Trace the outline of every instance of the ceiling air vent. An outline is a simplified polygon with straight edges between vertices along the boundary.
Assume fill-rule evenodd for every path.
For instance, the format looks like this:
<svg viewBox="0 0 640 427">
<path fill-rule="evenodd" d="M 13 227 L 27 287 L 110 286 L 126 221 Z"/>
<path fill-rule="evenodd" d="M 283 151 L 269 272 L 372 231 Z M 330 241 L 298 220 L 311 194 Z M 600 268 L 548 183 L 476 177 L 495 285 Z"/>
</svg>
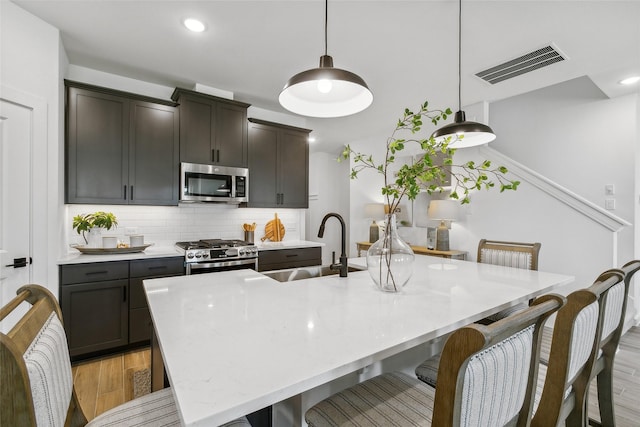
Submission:
<svg viewBox="0 0 640 427">
<path fill-rule="evenodd" d="M 526 54 L 483 71 L 476 73 L 476 76 L 486 81 L 491 84 L 495 84 L 502 81 L 539 69 L 558 62 L 564 61 L 567 58 L 553 46 L 549 45 Z"/>
</svg>

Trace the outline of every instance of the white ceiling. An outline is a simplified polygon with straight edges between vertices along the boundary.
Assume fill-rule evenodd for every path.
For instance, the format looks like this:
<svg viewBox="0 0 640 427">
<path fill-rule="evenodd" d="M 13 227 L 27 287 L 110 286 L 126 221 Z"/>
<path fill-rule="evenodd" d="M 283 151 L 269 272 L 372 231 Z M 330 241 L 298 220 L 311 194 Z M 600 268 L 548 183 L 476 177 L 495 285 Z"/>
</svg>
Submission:
<svg viewBox="0 0 640 427">
<path fill-rule="evenodd" d="M 324 50 L 324 0 L 254 1 L 183 1 L 13 0 L 16 4 L 59 29 L 70 63 L 149 82 L 192 89 L 196 83 L 232 92 L 236 99 L 264 109 L 286 112 L 277 102 L 280 90 L 291 75 L 316 66 Z M 609 97 L 639 91 L 638 86 L 623 88 L 616 82 L 629 74 L 640 74 L 640 1 L 500 1 L 464 0 L 462 40 L 462 104 L 468 105 L 481 101 L 495 101 L 585 75 L 589 76 Z M 405 107 L 415 108 L 426 99 L 433 108 L 457 107 L 457 0 L 393 1 L 329 0 L 328 54 L 334 57 L 334 66 L 355 72 L 365 80 L 374 94 L 373 105 L 357 115 L 333 119 L 308 119 L 306 123 L 316 137 L 315 149 L 330 151 L 350 141 L 390 134 Z M 475 77 L 475 73 L 549 44 L 553 43 L 569 60 L 491 86 Z M 206 23 L 207 30 L 201 34 L 190 33 L 180 24 L 185 17 L 197 17 Z"/>
</svg>

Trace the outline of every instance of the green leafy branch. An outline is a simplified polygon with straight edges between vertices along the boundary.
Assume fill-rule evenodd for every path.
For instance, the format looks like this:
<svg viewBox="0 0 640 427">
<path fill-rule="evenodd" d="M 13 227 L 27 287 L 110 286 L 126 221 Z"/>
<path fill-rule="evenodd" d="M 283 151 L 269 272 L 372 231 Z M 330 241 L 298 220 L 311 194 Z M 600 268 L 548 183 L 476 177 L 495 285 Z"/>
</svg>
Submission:
<svg viewBox="0 0 640 427">
<path fill-rule="evenodd" d="M 403 117 L 399 119 L 392 134 L 387 140 L 384 162 L 378 163 L 371 155 L 355 151 L 347 144 L 337 161 L 342 161 L 352 157 L 354 162 L 350 175 L 351 179 L 356 179 L 362 170 L 371 169 L 384 176 L 382 193 L 385 197 L 390 213 L 395 212 L 404 196 L 413 201 L 422 190 L 430 194 L 444 192 L 448 175 L 450 174 L 453 188 L 448 197 L 460 200 L 462 205 L 470 202 L 469 191 L 494 188 L 498 183 L 501 191 L 516 190 L 520 182 L 506 178 L 507 168 L 503 166 L 493 167 L 490 161 L 486 160 L 478 164 L 472 161 L 460 165 L 452 163 L 456 149 L 450 146 L 464 137 L 462 136 L 437 140 L 431 137 L 424 139 L 417 138 L 413 136 L 421 130 L 424 119 L 437 126 L 440 120 L 446 120 L 452 113 L 451 109 L 441 110 L 429 110 L 428 102 L 424 102 L 416 113 L 406 108 Z M 417 143 L 422 151 L 421 159 L 410 165 L 403 164 L 396 173 L 390 176 L 391 165 L 395 162 L 397 153 L 402 151 L 410 143 Z M 395 136 L 404 131 L 410 132 L 410 138 L 400 138 Z"/>
</svg>

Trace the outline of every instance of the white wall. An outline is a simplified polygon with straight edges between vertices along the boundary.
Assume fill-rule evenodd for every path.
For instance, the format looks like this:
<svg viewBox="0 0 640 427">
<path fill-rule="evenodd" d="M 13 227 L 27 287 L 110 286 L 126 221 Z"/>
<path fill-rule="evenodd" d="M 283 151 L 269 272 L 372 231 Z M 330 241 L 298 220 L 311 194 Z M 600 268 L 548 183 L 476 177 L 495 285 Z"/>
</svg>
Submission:
<svg viewBox="0 0 640 427">
<path fill-rule="evenodd" d="M 350 221 L 349 176 L 349 162 L 336 162 L 336 153 L 312 152 L 310 156 L 309 187 L 310 197 L 307 218 L 307 240 L 316 241 L 324 243 L 322 258 L 323 266 L 332 262 L 331 255 L 334 251 L 337 261 L 341 253 L 341 228 L 339 222 L 334 218 L 328 218 L 323 238 L 318 238 L 317 234 L 323 217 L 330 212 L 338 213 L 346 221 L 347 231 L 346 251 L 348 256 L 351 248 L 355 246 L 349 236 L 354 223 Z"/>
<path fill-rule="evenodd" d="M 33 188 L 32 223 L 32 254 L 34 262 L 32 269 L 32 280 L 47 286 L 57 296 L 57 265 L 56 265 L 61 207 L 58 203 L 60 199 L 60 171 L 63 164 L 59 149 L 63 133 L 61 89 L 61 76 L 66 63 L 66 56 L 60 44 L 59 31 L 50 25 L 19 8 L 10 2 L 2 1 L 0 7 L 0 21 L 1 37 L 0 60 L 1 68 L 0 73 L 2 85 L 40 100 L 44 106 L 46 117 L 46 128 L 42 134 L 36 132 L 32 147 Z"/>
<path fill-rule="evenodd" d="M 640 178 L 635 175 L 640 132 L 637 94 L 611 99 L 607 98 L 585 77 L 512 98 L 492 103 L 490 107 L 490 124 L 498 136 L 490 146 L 604 209 L 606 198 L 615 198 L 616 208 L 612 213 L 623 220 L 634 223 Z M 539 268 L 543 270 L 574 275 L 576 279 L 573 288 L 588 286 L 604 270 L 621 265 L 634 258 L 634 227 L 625 227 L 616 235 L 569 207 L 529 184 L 523 183 L 516 192 L 479 191 L 471 195 L 471 206 L 463 207 L 461 220 L 453 223 L 450 232 L 451 248 L 468 251 L 468 259 L 475 260 L 478 240 L 484 238 L 517 241 L 537 241 L 542 243 Z M 380 190 L 382 182 L 373 172 L 351 182 L 351 241 L 366 240 L 366 223 L 362 212 L 366 203 L 381 201 Z M 386 134 L 375 140 L 354 142 L 351 146 L 382 157 Z M 454 160 L 458 164 L 471 159 L 478 161 L 484 159 L 477 148 L 458 150 Z M 615 185 L 615 196 L 606 196 L 604 192 L 607 184 Z M 639 311 L 639 291 L 635 290 L 636 297 L 635 306 L 628 314 Z M 411 236 L 419 236 L 418 229 L 406 230 Z M 424 129 L 425 136 L 432 130 Z"/>
</svg>

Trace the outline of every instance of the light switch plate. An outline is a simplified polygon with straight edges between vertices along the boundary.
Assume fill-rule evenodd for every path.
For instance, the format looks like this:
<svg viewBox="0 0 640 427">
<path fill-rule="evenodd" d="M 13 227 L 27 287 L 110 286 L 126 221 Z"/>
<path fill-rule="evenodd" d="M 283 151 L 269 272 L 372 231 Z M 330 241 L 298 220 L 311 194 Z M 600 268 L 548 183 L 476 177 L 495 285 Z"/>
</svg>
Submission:
<svg viewBox="0 0 640 427">
<path fill-rule="evenodd" d="M 608 184 L 606 185 L 605 186 L 605 195 L 614 195 L 615 193 L 615 188 L 614 184 Z"/>
<path fill-rule="evenodd" d="M 605 202 L 605 209 L 610 210 L 615 210 L 615 199 L 606 199 Z"/>
</svg>

